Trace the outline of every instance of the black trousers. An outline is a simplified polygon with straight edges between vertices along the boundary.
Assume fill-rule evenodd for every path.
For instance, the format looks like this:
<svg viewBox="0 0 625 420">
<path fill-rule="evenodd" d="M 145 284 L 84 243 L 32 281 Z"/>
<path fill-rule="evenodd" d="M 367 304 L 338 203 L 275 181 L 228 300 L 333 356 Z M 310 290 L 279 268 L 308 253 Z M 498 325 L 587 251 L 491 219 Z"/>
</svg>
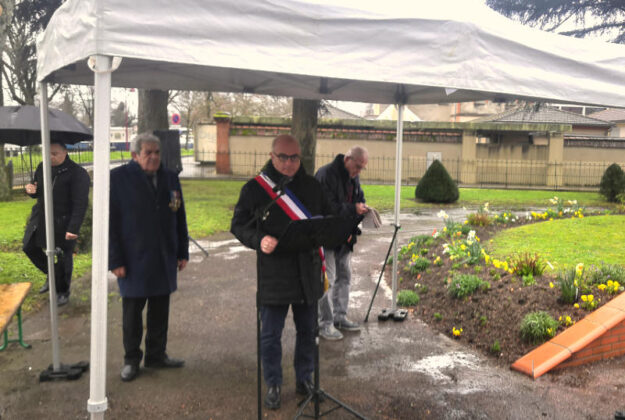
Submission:
<svg viewBox="0 0 625 420">
<path fill-rule="evenodd" d="M 126 364 L 139 365 L 143 357 L 143 353 L 140 347 L 143 333 L 143 324 L 142 313 L 147 301 L 147 310 L 146 319 L 147 329 L 145 341 L 145 362 L 152 363 L 162 361 L 166 356 L 170 295 L 156 296 L 132 298 L 122 297 L 123 315 L 123 341 L 125 352 L 124 360 Z"/>
<path fill-rule="evenodd" d="M 57 245 L 63 251 L 62 255 L 58 255 L 55 264 L 55 276 L 56 290 L 57 294 L 65 294 L 69 295 L 70 291 L 71 281 L 73 269 L 73 252 L 76 242 L 75 240 L 68 241 L 66 240 Z M 32 234 L 27 243 L 23 245 L 23 251 L 37 268 L 47 275 L 48 270 L 47 261 L 47 257 L 43 248 L 37 244 L 36 234 Z"/>
</svg>

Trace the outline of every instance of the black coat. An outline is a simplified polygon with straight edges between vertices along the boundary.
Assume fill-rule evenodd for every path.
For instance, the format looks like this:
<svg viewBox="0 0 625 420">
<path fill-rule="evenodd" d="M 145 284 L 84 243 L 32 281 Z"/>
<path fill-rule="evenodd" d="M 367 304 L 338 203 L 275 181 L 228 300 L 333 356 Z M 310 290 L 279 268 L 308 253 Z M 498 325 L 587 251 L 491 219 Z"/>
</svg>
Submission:
<svg viewBox="0 0 625 420">
<path fill-rule="evenodd" d="M 363 194 L 358 175 L 354 178 L 350 178 L 348 171 L 345 167 L 343 154 L 338 154 L 332 162 L 321 167 L 314 176 L 321 184 L 331 204 L 334 213 L 340 216 L 353 218 L 361 221 L 363 216 L 357 215 L 355 203 L 365 203 L 364 192 Z M 356 228 L 352 237 L 351 242 L 348 244 L 351 249 L 356 242 L 357 235 L 360 234 L 360 229 Z M 352 190 L 351 200 L 348 196 L 350 186 Z"/>
<path fill-rule="evenodd" d="M 280 248 L 280 243 L 273 253 L 269 254 L 262 253 L 259 249 L 262 238 L 267 234 L 279 239 L 291 220 L 277 204 L 270 206 L 268 217 L 257 226 L 255 222 L 249 222 L 272 201 L 267 192 L 260 186 L 256 180 L 252 179 L 243 186 L 239 199 L 235 207 L 231 225 L 231 232 L 247 247 L 257 250 L 257 261 L 260 273 L 258 294 L 260 304 L 267 305 L 302 303 L 313 304 L 322 296 L 321 267 L 321 260 L 317 249 L 300 252 Z M 332 211 L 319 183 L 313 177 L 306 174 L 301 166 L 293 179 L 287 186 L 303 204 L 313 216 L 320 215 L 331 215 Z M 270 162 L 262 169 L 277 185 L 285 177 L 277 171 Z"/>
<path fill-rule="evenodd" d="M 153 186 L 137 162 L 132 161 L 111 171 L 110 190 L 109 258 L 108 265 L 111 270 L 122 266 L 126 267 L 126 278 L 117 278 L 122 297 L 140 297 L 168 295 L 177 289 L 177 261 L 189 258 L 188 243 L 189 243 L 184 202 L 178 177 L 174 172 L 162 167 L 157 171 L 157 189 Z"/>
<path fill-rule="evenodd" d="M 73 161 L 67 156 L 63 163 L 51 168 L 52 180 L 53 216 L 54 220 L 55 243 L 58 247 L 65 242 L 65 235 L 67 231 L 78 235 L 88 206 L 90 181 L 87 171 Z M 37 198 L 37 203 L 33 206 L 24 237 L 24 245 L 29 241 L 33 233 L 36 233 L 36 244 L 45 248 L 45 223 L 43 165 L 39 163 L 34 175 L 33 183 L 37 182 L 37 190 L 35 194 L 28 194 L 33 198 Z"/>
</svg>

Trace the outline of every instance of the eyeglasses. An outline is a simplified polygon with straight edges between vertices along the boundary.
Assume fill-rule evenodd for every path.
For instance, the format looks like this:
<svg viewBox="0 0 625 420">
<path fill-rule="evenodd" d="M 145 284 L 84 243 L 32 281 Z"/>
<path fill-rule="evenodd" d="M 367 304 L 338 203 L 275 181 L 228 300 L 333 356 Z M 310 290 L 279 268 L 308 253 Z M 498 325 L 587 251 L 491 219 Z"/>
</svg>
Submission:
<svg viewBox="0 0 625 420">
<path fill-rule="evenodd" d="M 299 161 L 300 159 L 300 155 L 298 154 L 289 155 L 281 153 L 280 154 L 276 154 L 272 152 L 274 156 L 275 156 L 281 161 L 279 162 L 285 163 L 290 160 L 290 161 L 294 163 Z"/>
</svg>

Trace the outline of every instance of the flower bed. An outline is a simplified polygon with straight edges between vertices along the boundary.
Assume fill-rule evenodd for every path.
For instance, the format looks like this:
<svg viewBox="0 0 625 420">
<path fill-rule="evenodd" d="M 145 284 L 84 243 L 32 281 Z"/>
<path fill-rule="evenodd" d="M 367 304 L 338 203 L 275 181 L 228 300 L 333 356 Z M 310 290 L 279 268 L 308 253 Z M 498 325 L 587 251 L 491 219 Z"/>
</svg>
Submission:
<svg viewBox="0 0 625 420">
<path fill-rule="evenodd" d="M 606 265 L 585 267 L 583 263 L 561 272 L 547 271 L 551 264 L 539 255 L 524 251 L 501 260 L 490 256 L 489 239 L 500 230 L 529 223 L 535 223 L 564 218 L 585 218 L 585 211 L 575 202 L 564 203 L 555 196 L 551 201 L 553 207 L 541 213 L 531 212 L 521 217 L 510 212 L 492 213 L 486 203 L 462 223 L 454 221 L 443 211 L 438 214 L 445 222 L 444 228 L 429 235 L 415 236 L 399 250 L 399 288 L 403 293 L 397 304 L 406 304 L 421 319 L 448 336 L 466 343 L 508 365 L 535 347 L 581 319 L 591 311 L 604 304 L 623 289 L 622 285 L 625 281 L 625 269 L 620 266 Z"/>
</svg>

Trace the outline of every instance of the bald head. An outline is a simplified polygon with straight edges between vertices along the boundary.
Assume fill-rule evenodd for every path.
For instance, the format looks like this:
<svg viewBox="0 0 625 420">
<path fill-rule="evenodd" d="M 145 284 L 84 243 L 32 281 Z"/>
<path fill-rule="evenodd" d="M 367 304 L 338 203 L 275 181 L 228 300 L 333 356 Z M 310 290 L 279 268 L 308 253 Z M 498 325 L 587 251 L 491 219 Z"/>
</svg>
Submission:
<svg viewBox="0 0 625 420">
<path fill-rule="evenodd" d="M 349 174 L 351 178 L 355 178 L 364 169 L 365 169 L 368 162 L 368 151 L 364 147 L 358 146 L 354 146 L 345 154 L 344 161 L 345 167 Z"/>
<path fill-rule="evenodd" d="M 296 174 L 300 167 L 301 149 L 297 140 L 291 135 L 284 134 L 278 136 L 273 140 L 272 145 L 271 157 L 274 168 L 280 173 L 287 176 L 292 177 Z"/>
</svg>

